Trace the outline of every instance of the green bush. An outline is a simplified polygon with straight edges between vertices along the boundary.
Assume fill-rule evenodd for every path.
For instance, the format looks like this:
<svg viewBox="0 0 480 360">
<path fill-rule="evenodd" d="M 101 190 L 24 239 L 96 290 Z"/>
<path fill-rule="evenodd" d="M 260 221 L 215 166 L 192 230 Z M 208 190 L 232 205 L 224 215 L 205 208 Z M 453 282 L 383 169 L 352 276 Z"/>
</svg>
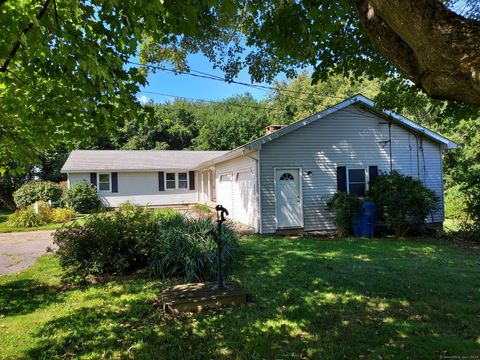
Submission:
<svg viewBox="0 0 480 360">
<path fill-rule="evenodd" d="M 16 211 L 8 217 L 6 224 L 10 227 L 21 228 L 26 228 L 40 226 L 44 225 L 48 223 L 48 217 L 45 216 L 45 213 L 39 212 L 39 214 L 36 213 L 33 207 L 29 207 L 25 209 L 21 209 Z"/>
<path fill-rule="evenodd" d="M 70 187 L 65 194 L 64 201 L 68 206 L 73 208 L 76 212 L 83 213 L 92 213 L 98 211 L 102 205 L 99 199 L 96 187 L 92 185 L 85 182 L 81 182 Z"/>
<path fill-rule="evenodd" d="M 353 218 L 361 213 L 361 200 L 357 197 L 348 193 L 344 192 L 336 192 L 333 197 L 329 204 L 329 208 L 335 211 L 335 222 L 339 236 L 345 236 L 352 232 L 353 228 Z"/>
<path fill-rule="evenodd" d="M 96 275 L 107 274 L 123 274 L 130 273 L 147 266 L 149 244 L 156 238 L 158 230 L 155 217 L 147 210 L 137 207 L 131 209 L 89 215 L 83 224 L 74 223 L 56 231 L 54 235 L 54 242 L 58 247 L 58 253 L 62 266 L 72 267 L 84 274 L 92 274 Z"/>
<path fill-rule="evenodd" d="M 466 219 L 467 217 L 466 199 L 464 195 L 461 190 L 461 185 L 455 185 L 445 190 L 445 217 L 451 219 Z"/>
<path fill-rule="evenodd" d="M 396 236 L 405 236 L 410 230 L 418 230 L 425 223 L 425 218 L 435 210 L 438 203 L 438 199 L 433 191 L 425 187 L 419 180 L 412 177 L 403 175 L 396 171 L 388 175 L 384 174 L 377 177 L 371 182 L 368 196 L 378 205 L 379 217 L 384 219 L 387 226 L 394 232 Z"/>
<path fill-rule="evenodd" d="M 475 167 L 477 168 L 472 168 L 461 176 L 462 184 L 461 182 L 460 190 L 464 196 L 465 200 L 466 213 L 467 213 L 469 219 L 476 223 L 480 228 L 480 167 Z"/>
<path fill-rule="evenodd" d="M 58 247 L 58 253 L 62 267 L 72 267 L 84 275 L 121 274 L 128 274 L 142 269 L 149 270 L 153 276 L 186 276 L 189 280 L 212 279 L 215 273 L 215 242 L 207 232 L 213 228 L 214 223 L 208 220 L 193 220 L 187 219 L 177 211 L 162 212 L 152 211 L 129 204 L 120 207 L 117 211 L 94 214 L 88 217 L 84 224 L 74 223 L 56 231 L 54 235 L 54 242 Z M 237 242 L 232 230 L 227 227 L 223 238 L 225 242 L 224 257 L 226 264 L 230 265 Z"/>
<path fill-rule="evenodd" d="M 52 208 L 50 212 L 49 217 L 50 222 L 57 223 L 64 223 L 68 222 L 72 220 L 76 217 L 76 213 L 74 209 L 70 208 Z"/>
<path fill-rule="evenodd" d="M 7 225 L 11 227 L 24 228 L 40 226 L 50 223 L 65 223 L 75 218 L 76 214 L 74 210 L 69 208 L 51 208 L 44 202 L 38 202 L 38 215 L 35 211 L 34 204 L 25 209 L 21 209 L 10 215 L 7 221 Z"/>
<path fill-rule="evenodd" d="M 35 180 L 24 184 L 19 189 L 14 192 L 13 196 L 15 203 L 17 207 L 22 209 L 38 201 L 46 201 L 50 200 L 55 202 L 61 199 L 62 193 L 62 188 L 58 184 L 48 181 Z"/>
</svg>

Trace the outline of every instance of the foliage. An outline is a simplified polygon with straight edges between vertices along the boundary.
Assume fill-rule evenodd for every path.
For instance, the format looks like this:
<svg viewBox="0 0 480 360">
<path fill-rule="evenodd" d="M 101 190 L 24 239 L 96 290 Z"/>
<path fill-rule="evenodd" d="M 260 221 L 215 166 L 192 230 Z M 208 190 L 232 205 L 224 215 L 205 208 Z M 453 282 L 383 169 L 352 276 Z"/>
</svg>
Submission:
<svg viewBox="0 0 480 360">
<path fill-rule="evenodd" d="M 195 148 L 202 150 L 230 150 L 242 145 L 264 135 L 264 129 L 268 125 L 269 121 L 265 106 L 255 100 L 252 96 L 247 94 L 242 96 L 232 97 L 218 104 L 213 104 L 203 107 L 199 115 L 200 122 L 199 125 L 199 134 L 193 141 Z"/>
<path fill-rule="evenodd" d="M 34 205 L 16 211 L 8 217 L 7 226 L 14 228 L 28 228 L 37 227 L 52 223 L 57 224 L 69 222 L 75 218 L 76 214 L 74 210 L 70 208 L 51 208 L 44 202 L 38 202 L 38 213 L 36 213 Z"/>
<path fill-rule="evenodd" d="M 152 213 L 145 209 L 139 207 L 125 206 L 123 210 L 89 215 L 83 224 L 74 223 L 56 231 L 54 235 L 54 242 L 57 246 L 62 266 L 72 267 L 81 273 L 98 275 L 105 274 L 120 274 L 131 273 L 147 266 L 150 245 L 157 233 L 157 225 Z"/>
<path fill-rule="evenodd" d="M 101 206 L 101 201 L 99 200 L 97 191 L 96 187 L 92 185 L 85 182 L 81 182 L 71 186 L 67 191 L 64 197 L 65 203 L 76 211 L 80 213 L 91 213 L 95 212 L 99 210 Z"/>
<path fill-rule="evenodd" d="M 327 108 L 335 105 L 344 100 L 360 93 L 363 95 L 373 99 L 379 93 L 381 85 L 381 81 L 377 80 L 370 80 L 362 78 L 358 82 L 354 84 L 346 77 L 339 75 L 332 75 L 323 81 L 315 84 L 312 83 L 312 75 L 304 71 L 289 82 L 284 81 L 280 82 L 275 82 L 274 90 L 270 92 L 269 97 L 270 102 L 268 110 L 271 123 L 289 124 L 312 115 Z"/>
<path fill-rule="evenodd" d="M 469 171 L 458 176 L 463 180 L 460 186 L 460 190 L 465 197 L 465 205 L 467 214 L 470 219 L 480 225 L 480 167 L 476 166 L 469 169 Z"/>
<path fill-rule="evenodd" d="M 449 219 L 466 219 L 467 215 L 465 203 L 465 197 L 461 190 L 461 185 L 454 185 L 445 190 L 445 195 L 444 199 L 445 205 L 445 217 Z"/>
<path fill-rule="evenodd" d="M 479 223 L 466 220 L 462 220 L 459 225 L 458 228 L 448 233 L 448 238 L 463 245 L 480 245 L 480 225 Z"/>
<path fill-rule="evenodd" d="M 0 175 L 0 208 L 15 209 L 15 203 L 13 197 L 13 193 L 23 184 L 28 180 L 29 173 L 23 173 L 17 174 L 7 170 L 4 174 Z"/>
<path fill-rule="evenodd" d="M 386 359 L 435 359 L 440 352 L 470 358 L 478 354 L 478 338 L 480 334 L 480 318 L 473 316 L 478 310 L 478 275 L 480 268 L 477 253 L 446 242 L 430 239 L 367 239 L 360 241 L 349 239 L 338 240 L 309 238 L 292 239 L 275 236 L 251 236 L 241 240 L 239 260 L 227 282 L 238 281 L 253 299 L 253 303 L 215 311 L 205 311 L 182 317 L 166 317 L 161 306 L 155 306 L 163 289 L 178 283 L 175 279 L 158 279 L 112 280 L 107 282 L 74 286 L 63 282 L 68 275 L 59 265 L 58 256 L 45 256 L 29 268 L 17 274 L 0 276 L 1 339 L 0 359 L 124 358 L 147 359 L 160 357 L 170 359 L 257 358 L 261 359 L 284 358 L 290 353 L 292 358 L 337 359 L 381 358 Z"/>
<path fill-rule="evenodd" d="M 339 232 L 341 236 L 345 236 L 352 232 L 353 226 L 353 222 L 354 216 L 361 214 L 361 200 L 357 197 L 346 192 L 336 192 L 333 197 L 328 207 L 335 211 L 335 223 L 337 227 L 337 232 Z"/>
<path fill-rule="evenodd" d="M 101 275 L 106 274 L 128 274 L 149 267 L 155 276 L 185 276 L 189 279 L 203 280 L 212 278 L 215 273 L 215 243 L 207 233 L 214 225 L 209 219 L 196 220 L 188 219 L 178 212 L 172 211 L 152 211 L 128 203 L 123 205 L 116 211 L 90 215 L 83 224 L 74 223 L 57 231 L 54 235 L 54 241 L 57 246 L 62 266 L 71 267 L 83 274 Z M 237 243 L 233 231 L 227 227 L 223 237 L 225 244 L 223 257 L 227 265 L 231 263 L 233 249 Z"/>
<path fill-rule="evenodd" d="M 197 213 L 205 214 L 209 214 L 213 211 L 212 210 L 208 205 L 204 204 L 194 204 L 192 207 L 193 210 L 199 212 Z"/>
<path fill-rule="evenodd" d="M 152 273 L 158 277 L 162 277 L 185 276 L 188 282 L 198 282 L 215 279 L 217 272 L 216 244 L 212 236 L 207 233 L 214 228 L 214 224 L 210 218 L 190 219 L 183 217 L 161 221 L 162 230 L 154 245 L 153 256 L 150 266 Z M 227 222 L 223 225 L 222 238 L 222 261 L 226 269 L 232 264 L 235 249 L 239 246 L 233 230 Z"/>
<path fill-rule="evenodd" d="M 52 208 L 50 212 L 49 217 L 50 222 L 55 223 L 66 223 L 72 220 L 76 217 L 76 213 L 74 209 L 70 208 Z"/>
<path fill-rule="evenodd" d="M 44 212 L 40 212 L 37 214 L 32 206 L 22 209 L 16 211 L 8 217 L 7 225 L 11 227 L 21 227 L 28 228 L 40 226 L 47 224 L 49 221 L 48 215 Z"/>
<path fill-rule="evenodd" d="M 388 227 L 393 230 L 396 236 L 405 236 L 411 230 L 418 230 L 425 221 L 426 217 L 434 212 L 438 203 L 438 199 L 433 191 L 425 187 L 421 181 L 410 176 L 403 175 L 394 170 L 391 174 L 382 174 L 374 179 L 371 183 L 368 192 L 368 196 L 375 202 L 378 207 L 380 217 L 383 217 Z"/>
<path fill-rule="evenodd" d="M 62 195 L 62 191 L 61 187 L 57 184 L 50 181 L 35 180 L 22 185 L 19 189 L 15 191 L 13 195 L 15 203 L 18 208 L 24 208 L 33 203 L 37 201 L 46 201 L 50 200 L 54 202 L 58 201 Z"/>
</svg>

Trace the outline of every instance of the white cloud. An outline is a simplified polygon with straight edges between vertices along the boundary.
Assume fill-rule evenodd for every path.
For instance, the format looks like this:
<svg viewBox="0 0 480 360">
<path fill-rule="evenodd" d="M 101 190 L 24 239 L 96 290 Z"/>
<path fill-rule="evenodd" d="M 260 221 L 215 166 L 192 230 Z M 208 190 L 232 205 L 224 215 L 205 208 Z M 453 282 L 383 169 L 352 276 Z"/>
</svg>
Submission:
<svg viewBox="0 0 480 360">
<path fill-rule="evenodd" d="M 137 98 L 142 105 L 143 103 L 143 105 L 153 100 L 150 99 L 150 98 L 144 95 L 139 95 L 141 96 L 137 96 Z"/>
</svg>

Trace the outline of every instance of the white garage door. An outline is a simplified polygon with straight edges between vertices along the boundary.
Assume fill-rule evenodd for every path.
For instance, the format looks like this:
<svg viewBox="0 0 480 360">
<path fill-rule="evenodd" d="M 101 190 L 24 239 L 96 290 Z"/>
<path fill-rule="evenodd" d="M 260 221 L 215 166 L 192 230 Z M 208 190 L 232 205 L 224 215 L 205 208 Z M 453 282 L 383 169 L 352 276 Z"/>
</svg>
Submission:
<svg viewBox="0 0 480 360">
<path fill-rule="evenodd" d="M 255 196 L 255 180 L 251 170 L 236 173 L 235 179 L 233 182 L 233 215 L 236 220 L 240 222 L 251 226 L 255 226 L 256 211 L 255 206 L 256 201 Z"/>
<path fill-rule="evenodd" d="M 232 174 L 219 174 L 219 179 L 217 191 L 217 203 L 223 206 L 230 212 L 232 212 L 233 198 L 232 178 Z"/>
</svg>

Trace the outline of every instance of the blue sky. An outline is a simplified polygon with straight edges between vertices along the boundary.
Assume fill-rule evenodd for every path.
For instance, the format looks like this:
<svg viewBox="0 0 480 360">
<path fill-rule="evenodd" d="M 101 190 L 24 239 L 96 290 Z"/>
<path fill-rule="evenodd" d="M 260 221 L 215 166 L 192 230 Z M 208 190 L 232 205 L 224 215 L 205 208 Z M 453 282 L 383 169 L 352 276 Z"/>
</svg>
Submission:
<svg viewBox="0 0 480 360">
<path fill-rule="evenodd" d="M 209 100 L 220 100 L 231 96 L 248 92 L 258 100 L 265 98 L 269 91 L 256 89 L 236 84 L 230 84 L 224 82 L 194 77 L 187 75 L 177 75 L 171 72 L 163 71 L 157 71 L 156 73 L 150 72 L 148 78 L 148 86 L 142 87 L 137 96 L 142 103 L 151 100 L 155 102 L 161 102 L 170 101 L 175 98 L 151 93 L 159 93 L 173 95 L 180 97 L 195 98 Z M 223 77 L 225 76 L 222 71 L 213 68 L 212 64 L 201 54 L 196 54 L 188 56 L 189 65 L 191 69 Z M 235 80 L 248 83 L 252 83 L 247 70 L 245 68 L 238 76 Z M 285 79 L 285 76 L 281 75 L 276 79 Z M 262 85 L 272 85 L 264 83 Z"/>
</svg>

